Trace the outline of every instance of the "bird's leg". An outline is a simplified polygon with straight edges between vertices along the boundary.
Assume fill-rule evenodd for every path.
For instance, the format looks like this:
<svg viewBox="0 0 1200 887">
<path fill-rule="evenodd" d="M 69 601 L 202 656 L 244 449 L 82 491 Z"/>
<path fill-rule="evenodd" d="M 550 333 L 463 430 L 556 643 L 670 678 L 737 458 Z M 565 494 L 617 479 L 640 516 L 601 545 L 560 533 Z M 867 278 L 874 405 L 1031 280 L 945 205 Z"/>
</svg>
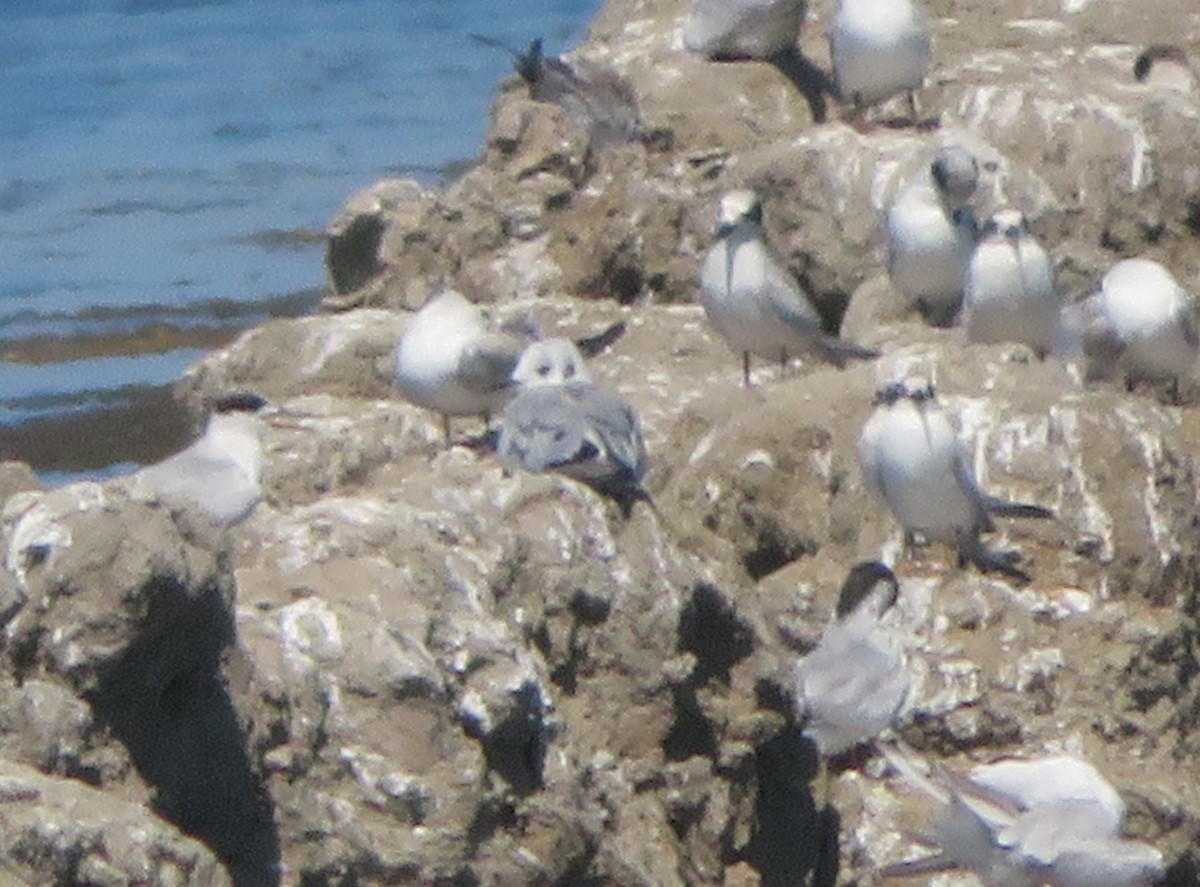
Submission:
<svg viewBox="0 0 1200 887">
<path fill-rule="evenodd" d="M 451 428 L 450 415 L 443 413 L 441 417 L 442 419 L 442 426 L 446 445 L 449 446 L 451 442 Z"/>
<path fill-rule="evenodd" d="M 1168 395 L 1173 406 L 1179 406 L 1181 403 L 1181 398 L 1180 381 L 1178 376 L 1174 376 L 1170 381 L 1168 388 Z"/>
<path fill-rule="evenodd" d="M 786 373 L 788 362 L 788 354 L 786 348 L 781 349 L 780 356 L 781 378 Z"/>
<path fill-rule="evenodd" d="M 916 94 L 916 90 L 910 89 L 907 94 L 907 97 L 911 122 L 914 127 L 920 125 L 920 114 L 918 102 Z"/>
<path fill-rule="evenodd" d="M 751 387 L 750 372 L 750 355 L 749 351 L 743 351 L 743 375 L 744 387 L 748 389 Z"/>
</svg>

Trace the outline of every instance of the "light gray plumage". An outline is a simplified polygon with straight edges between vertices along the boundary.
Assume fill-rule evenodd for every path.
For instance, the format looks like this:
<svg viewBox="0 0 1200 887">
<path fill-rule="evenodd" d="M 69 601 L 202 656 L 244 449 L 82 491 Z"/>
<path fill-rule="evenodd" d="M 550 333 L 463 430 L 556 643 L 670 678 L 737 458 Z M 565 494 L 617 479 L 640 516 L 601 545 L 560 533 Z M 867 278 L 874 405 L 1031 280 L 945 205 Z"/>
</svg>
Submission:
<svg viewBox="0 0 1200 887">
<path fill-rule="evenodd" d="M 205 433 L 190 446 L 158 463 L 142 468 L 129 479 L 129 491 L 134 498 L 160 501 L 176 506 L 195 509 L 222 525 L 231 525 L 247 518 L 262 497 L 261 478 L 262 462 L 260 435 L 263 428 L 257 414 L 267 403 L 254 395 L 238 394 L 218 401 L 207 423 Z"/>
<path fill-rule="evenodd" d="M 394 352 L 394 383 L 403 397 L 414 404 L 440 413 L 448 440 L 450 416 L 486 416 L 501 409 L 516 392 L 510 377 L 528 341 L 525 337 L 490 327 L 480 309 L 457 292 L 446 290 L 435 295 L 411 318 Z"/>
<path fill-rule="evenodd" d="M 937 849 L 934 855 L 887 866 L 880 872 L 885 878 L 921 875 L 958 868 L 972 871 L 989 887 L 1149 887 L 1160 879 L 1165 871 L 1161 852 L 1148 844 L 1120 837 L 1125 808 L 1118 794 L 1095 768 L 1074 756 L 1060 755 L 1034 760 L 1008 760 L 976 766 L 966 778 L 936 767 L 927 775 L 924 767 L 899 748 L 885 750 L 886 756 L 905 778 L 936 802 L 928 833 L 922 840 Z"/>
<path fill-rule="evenodd" d="M 830 49 L 834 78 L 840 98 L 857 109 L 880 102 L 902 92 L 908 92 L 914 118 L 916 113 L 914 92 L 920 88 L 933 60 L 929 30 L 924 11 L 912 0 L 840 0 L 830 28 Z"/>
<path fill-rule="evenodd" d="M 911 304 L 916 304 L 930 322 L 943 327 L 952 323 L 961 305 L 966 274 L 977 237 L 975 216 L 969 204 L 978 184 L 978 166 L 974 155 L 959 146 L 953 145 L 939 148 L 928 167 L 904 183 L 884 217 L 888 246 L 888 272 L 893 285 Z"/>
<path fill-rule="evenodd" d="M 1089 364 L 1089 377 L 1102 378 L 1116 372 L 1124 375 L 1129 386 L 1141 381 L 1171 381 L 1177 388 L 1178 381 L 1193 375 L 1200 348 L 1196 302 L 1163 265 L 1140 257 L 1116 262 L 1104 277 L 1099 291 L 1081 304 L 1083 345 Z"/>
<path fill-rule="evenodd" d="M 627 401 L 594 383 L 575 344 L 565 339 L 548 339 L 532 343 L 522 356 L 512 376 L 521 386 L 521 391 L 505 410 L 497 450 L 506 467 L 534 472 L 554 471 L 567 475 L 623 502 L 640 496 L 640 482 L 646 471 L 646 454 L 638 420 Z"/>
<path fill-rule="evenodd" d="M 1024 215 L 1014 209 L 997 210 L 988 220 L 967 268 L 963 304 L 963 323 L 970 341 L 984 343 L 1017 342 L 1028 345 L 1041 357 L 1053 351 L 1060 338 L 1059 331 L 1062 301 L 1055 288 L 1053 262 L 1029 230 Z"/>
<path fill-rule="evenodd" d="M 805 0 L 693 0 L 684 27 L 684 43 L 689 51 L 710 59 L 767 59 L 796 46 L 806 6 Z"/>
<path fill-rule="evenodd" d="M 978 536 L 993 529 L 992 516 L 1051 518 L 1051 511 L 1031 504 L 1008 502 L 980 491 L 955 429 L 936 398 L 932 386 L 922 380 L 887 384 L 876 393 L 874 410 L 862 429 L 858 442 L 858 458 L 865 486 L 877 499 L 887 505 L 903 528 L 909 542 L 919 535 L 927 542 L 939 542 L 955 546 L 961 560 L 969 561 L 986 571 L 997 571 L 1028 582 L 1029 576 L 1016 567 L 1017 552 L 993 552 L 984 546 Z"/>
<path fill-rule="evenodd" d="M 907 697 L 909 681 L 904 654 L 892 632 L 881 622 L 896 598 L 899 586 L 893 572 L 878 562 L 866 562 L 854 566 L 840 591 L 836 621 L 827 627 L 817 647 L 796 665 L 797 698 L 806 716 L 804 731 L 816 744 L 822 755 L 833 756 L 874 738 L 893 724 Z"/>
<path fill-rule="evenodd" d="M 743 381 L 748 387 L 750 354 L 786 363 L 790 358 L 811 354 L 840 367 L 849 359 L 874 359 L 879 352 L 843 340 L 822 330 L 819 315 L 788 270 L 767 244 L 763 231 L 761 202 L 753 191 L 739 188 L 724 195 L 718 207 L 718 238 L 705 257 L 701 274 L 700 300 L 713 327 L 743 359 Z"/>
</svg>

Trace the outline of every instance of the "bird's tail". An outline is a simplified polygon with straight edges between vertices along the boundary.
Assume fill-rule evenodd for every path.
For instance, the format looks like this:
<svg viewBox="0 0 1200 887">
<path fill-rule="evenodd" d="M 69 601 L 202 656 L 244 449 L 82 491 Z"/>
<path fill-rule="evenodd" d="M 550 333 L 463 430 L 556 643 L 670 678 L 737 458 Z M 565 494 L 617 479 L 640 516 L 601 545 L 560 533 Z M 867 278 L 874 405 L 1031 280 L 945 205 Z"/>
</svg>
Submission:
<svg viewBox="0 0 1200 887">
<path fill-rule="evenodd" d="M 1054 519 L 1055 515 L 1051 510 L 1037 505 L 1027 503 L 1013 502 L 996 497 L 984 495 L 983 500 L 983 508 L 990 514 L 1002 517 L 1017 518 Z"/>
<path fill-rule="evenodd" d="M 880 350 L 856 344 L 835 336 L 823 335 L 819 343 L 820 349 L 823 359 L 839 367 L 843 366 L 848 360 L 872 360 L 880 357 Z"/>
</svg>

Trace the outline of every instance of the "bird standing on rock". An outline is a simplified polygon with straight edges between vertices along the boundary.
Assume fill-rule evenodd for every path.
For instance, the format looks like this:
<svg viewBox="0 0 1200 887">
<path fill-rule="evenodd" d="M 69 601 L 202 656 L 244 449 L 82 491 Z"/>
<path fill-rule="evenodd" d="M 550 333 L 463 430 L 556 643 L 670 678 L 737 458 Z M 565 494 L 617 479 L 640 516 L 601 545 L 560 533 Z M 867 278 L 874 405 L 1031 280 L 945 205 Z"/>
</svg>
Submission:
<svg viewBox="0 0 1200 887">
<path fill-rule="evenodd" d="M 887 505 L 904 529 L 906 542 L 911 545 L 918 534 L 927 542 L 939 542 L 955 546 L 961 561 L 969 561 L 984 571 L 996 571 L 1025 582 L 1030 578 L 1015 565 L 1020 556 L 1016 551 L 996 552 L 985 548 L 978 535 L 993 529 L 992 516 L 1043 518 L 1054 517 L 1048 509 L 1033 505 L 1011 502 L 984 494 L 978 488 L 954 427 L 935 397 L 933 387 L 922 379 L 887 384 L 876 393 L 874 410 L 862 429 L 858 442 L 858 458 L 865 485 L 876 498 Z"/>
<path fill-rule="evenodd" d="M 893 286 L 912 304 L 916 304 L 928 320 L 936 325 L 945 326 L 953 322 L 960 309 L 968 264 L 974 251 L 977 233 L 975 216 L 969 204 L 978 184 L 978 165 L 974 155 L 959 146 L 952 145 L 940 148 L 927 168 L 904 184 L 886 212 L 885 223 L 888 245 L 888 271 Z"/>
<path fill-rule="evenodd" d="M 612 497 L 627 508 L 645 495 L 639 486 L 647 468 L 644 442 L 636 415 L 624 399 L 594 383 L 577 347 L 567 339 L 553 338 L 530 343 L 512 374 L 521 391 L 506 408 L 496 451 L 508 468 L 534 472 L 557 471 Z"/>
<path fill-rule="evenodd" d="M 1167 269 L 1157 262 L 1142 257 L 1118 261 L 1104 276 L 1099 292 L 1084 301 L 1084 349 L 1089 359 L 1089 376 L 1105 377 L 1114 370 L 1123 373 L 1128 388 L 1141 381 L 1171 381 L 1178 399 L 1178 381 L 1192 375 L 1200 348 L 1195 302 Z"/>
<path fill-rule="evenodd" d="M 402 397 L 416 405 L 441 414 L 446 440 L 450 441 L 450 416 L 482 416 L 487 423 L 489 415 L 500 410 L 516 392 L 511 375 L 528 341 L 526 337 L 490 328 L 481 309 L 454 290 L 445 290 L 432 296 L 410 320 L 394 352 L 394 382 Z"/>
<path fill-rule="evenodd" d="M 262 498 L 261 484 L 262 456 L 260 437 L 262 430 L 260 415 L 267 406 L 267 401 L 256 394 L 239 392 L 218 399 L 214 404 L 203 435 L 184 450 L 136 472 L 128 481 L 131 497 L 138 499 L 149 499 L 197 509 L 222 526 L 232 525 L 246 518 Z"/>
<path fill-rule="evenodd" d="M 987 222 L 967 268 L 963 305 L 963 321 L 969 340 L 982 343 L 1018 342 L 1028 345 L 1042 358 L 1050 353 L 1058 342 L 1062 302 L 1055 288 L 1053 264 L 1049 256 L 1030 232 L 1023 214 L 1013 208 L 996 211 Z"/>
<path fill-rule="evenodd" d="M 785 364 L 791 358 L 809 354 L 840 367 L 849 359 L 874 359 L 880 352 L 842 340 L 823 331 L 819 315 L 784 264 L 766 242 L 762 226 L 762 204 L 752 190 L 740 189 L 726 193 L 719 203 L 717 240 L 707 253 L 702 267 L 700 300 L 712 325 L 734 350 L 743 354 L 743 384 L 750 387 L 750 354 Z"/>
<path fill-rule="evenodd" d="M 920 88 L 933 63 L 930 35 L 924 11 L 912 0 L 839 0 L 829 33 L 830 48 L 834 79 L 840 99 L 852 104 L 856 112 L 903 92 L 907 92 L 913 123 L 919 122 L 915 93 Z"/>
</svg>

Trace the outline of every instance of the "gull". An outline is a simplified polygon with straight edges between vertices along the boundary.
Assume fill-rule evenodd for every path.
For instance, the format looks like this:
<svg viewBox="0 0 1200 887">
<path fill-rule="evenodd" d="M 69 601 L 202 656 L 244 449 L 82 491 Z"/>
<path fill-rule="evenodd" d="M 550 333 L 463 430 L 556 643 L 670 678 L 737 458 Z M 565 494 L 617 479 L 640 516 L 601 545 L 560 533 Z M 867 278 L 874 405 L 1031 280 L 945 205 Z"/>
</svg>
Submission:
<svg viewBox="0 0 1200 887">
<path fill-rule="evenodd" d="M 1028 760 L 1008 760 L 975 766 L 966 778 L 935 767 L 928 776 L 921 764 L 898 748 L 884 748 L 884 753 L 903 776 L 937 802 L 929 833 L 919 839 L 939 849 L 935 855 L 886 866 L 881 873 L 885 878 L 921 875 L 958 868 L 972 871 L 989 887 L 1151 887 L 1165 872 L 1161 853 L 1151 845 L 1120 837 L 1126 807 L 1117 792 L 1091 764 L 1068 754 Z"/>
<path fill-rule="evenodd" d="M 1167 269 L 1157 262 L 1142 257 L 1118 261 L 1104 276 L 1099 292 L 1083 302 L 1084 350 L 1089 359 L 1088 372 L 1091 377 L 1105 377 L 1115 370 L 1123 374 L 1128 389 L 1141 381 L 1170 381 L 1177 400 L 1179 379 L 1189 377 L 1193 371 L 1200 345 L 1194 301 Z"/>
<path fill-rule="evenodd" d="M 1062 309 L 1061 299 L 1055 289 L 1053 264 L 1049 256 L 1029 231 L 1024 215 L 1013 208 L 996 211 L 985 223 L 981 238 L 973 253 L 966 273 L 963 304 L 963 323 L 970 341 L 984 343 L 1015 342 L 1026 344 L 1042 358 L 1056 346 Z"/>
<path fill-rule="evenodd" d="M 268 402 L 256 394 L 241 392 L 222 397 L 214 403 L 203 435 L 185 449 L 159 462 L 141 469 L 126 480 L 130 494 L 134 499 L 156 501 L 199 510 L 219 525 L 230 526 L 246 518 L 262 498 L 261 477 L 262 467 L 261 432 L 263 428 L 261 415 Z"/>
<path fill-rule="evenodd" d="M 851 102 L 856 111 L 907 91 L 913 121 L 918 120 L 915 91 L 920 88 L 933 60 L 928 26 L 924 12 L 913 0 L 839 0 L 831 26 L 829 39 L 833 73 L 839 96 L 843 102 Z"/>
<path fill-rule="evenodd" d="M 789 358 L 811 353 L 839 367 L 849 359 L 874 359 L 879 352 L 843 340 L 822 330 L 819 315 L 781 260 L 764 240 L 761 202 L 752 190 L 740 189 L 727 192 L 720 201 L 718 238 L 705 257 L 701 273 L 700 300 L 712 325 L 734 350 L 743 354 L 743 382 L 750 387 L 750 354 L 785 364 Z"/>
<path fill-rule="evenodd" d="M 959 311 L 968 264 L 974 251 L 977 233 L 974 213 L 968 204 L 978 184 L 978 165 L 974 156 L 962 147 L 952 145 L 939 148 L 928 168 L 904 184 L 886 213 L 885 222 L 888 246 L 888 270 L 893 286 L 936 325 L 950 325 Z"/>
<path fill-rule="evenodd" d="M 813 740 L 822 756 L 833 757 L 859 744 L 871 740 L 893 724 L 908 694 L 909 682 L 903 651 L 882 620 L 898 598 L 899 585 L 891 569 L 879 562 L 861 562 L 851 569 L 840 591 L 833 624 L 827 627 L 815 649 L 796 664 L 797 696 L 806 718 L 803 733 Z"/>
<path fill-rule="evenodd" d="M 450 416 L 482 416 L 487 425 L 491 414 L 500 410 L 516 392 L 510 377 L 529 338 L 512 332 L 490 328 L 481 309 L 455 290 L 443 290 L 430 298 L 408 323 L 394 353 L 394 382 L 402 397 L 416 405 L 441 414 L 446 440 L 450 440 Z"/>
<path fill-rule="evenodd" d="M 715 60 L 768 59 L 795 48 L 805 10 L 805 0 L 693 0 L 684 28 L 683 37 L 685 45 L 690 52 Z"/>
<path fill-rule="evenodd" d="M 536 473 L 555 471 L 584 483 L 617 500 L 627 510 L 635 500 L 646 497 L 639 484 L 647 468 L 644 442 L 636 415 L 626 400 L 594 383 L 577 347 L 568 339 L 552 338 L 530 343 L 513 372 L 513 379 L 522 389 L 505 411 L 496 451 L 508 469 L 521 469 Z"/>
<path fill-rule="evenodd" d="M 906 545 L 911 546 L 919 534 L 925 542 L 941 542 L 956 547 L 960 564 L 969 561 L 984 571 L 997 571 L 1025 582 L 1030 578 L 1015 565 L 1020 555 L 1014 551 L 999 552 L 988 550 L 979 539 L 980 533 L 993 530 L 992 516 L 1050 518 L 1054 515 L 1040 506 L 1011 502 L 982 493 L 979 489 L 953 425 L 938 402 L 932 386 L 921 379 L 889 383 L 876 393 L 873 411 L 862 429 L 858 442 L 858 458 L 865 485 L 873 496 L 887 505 L 904 529 Z"/>
</svg>

